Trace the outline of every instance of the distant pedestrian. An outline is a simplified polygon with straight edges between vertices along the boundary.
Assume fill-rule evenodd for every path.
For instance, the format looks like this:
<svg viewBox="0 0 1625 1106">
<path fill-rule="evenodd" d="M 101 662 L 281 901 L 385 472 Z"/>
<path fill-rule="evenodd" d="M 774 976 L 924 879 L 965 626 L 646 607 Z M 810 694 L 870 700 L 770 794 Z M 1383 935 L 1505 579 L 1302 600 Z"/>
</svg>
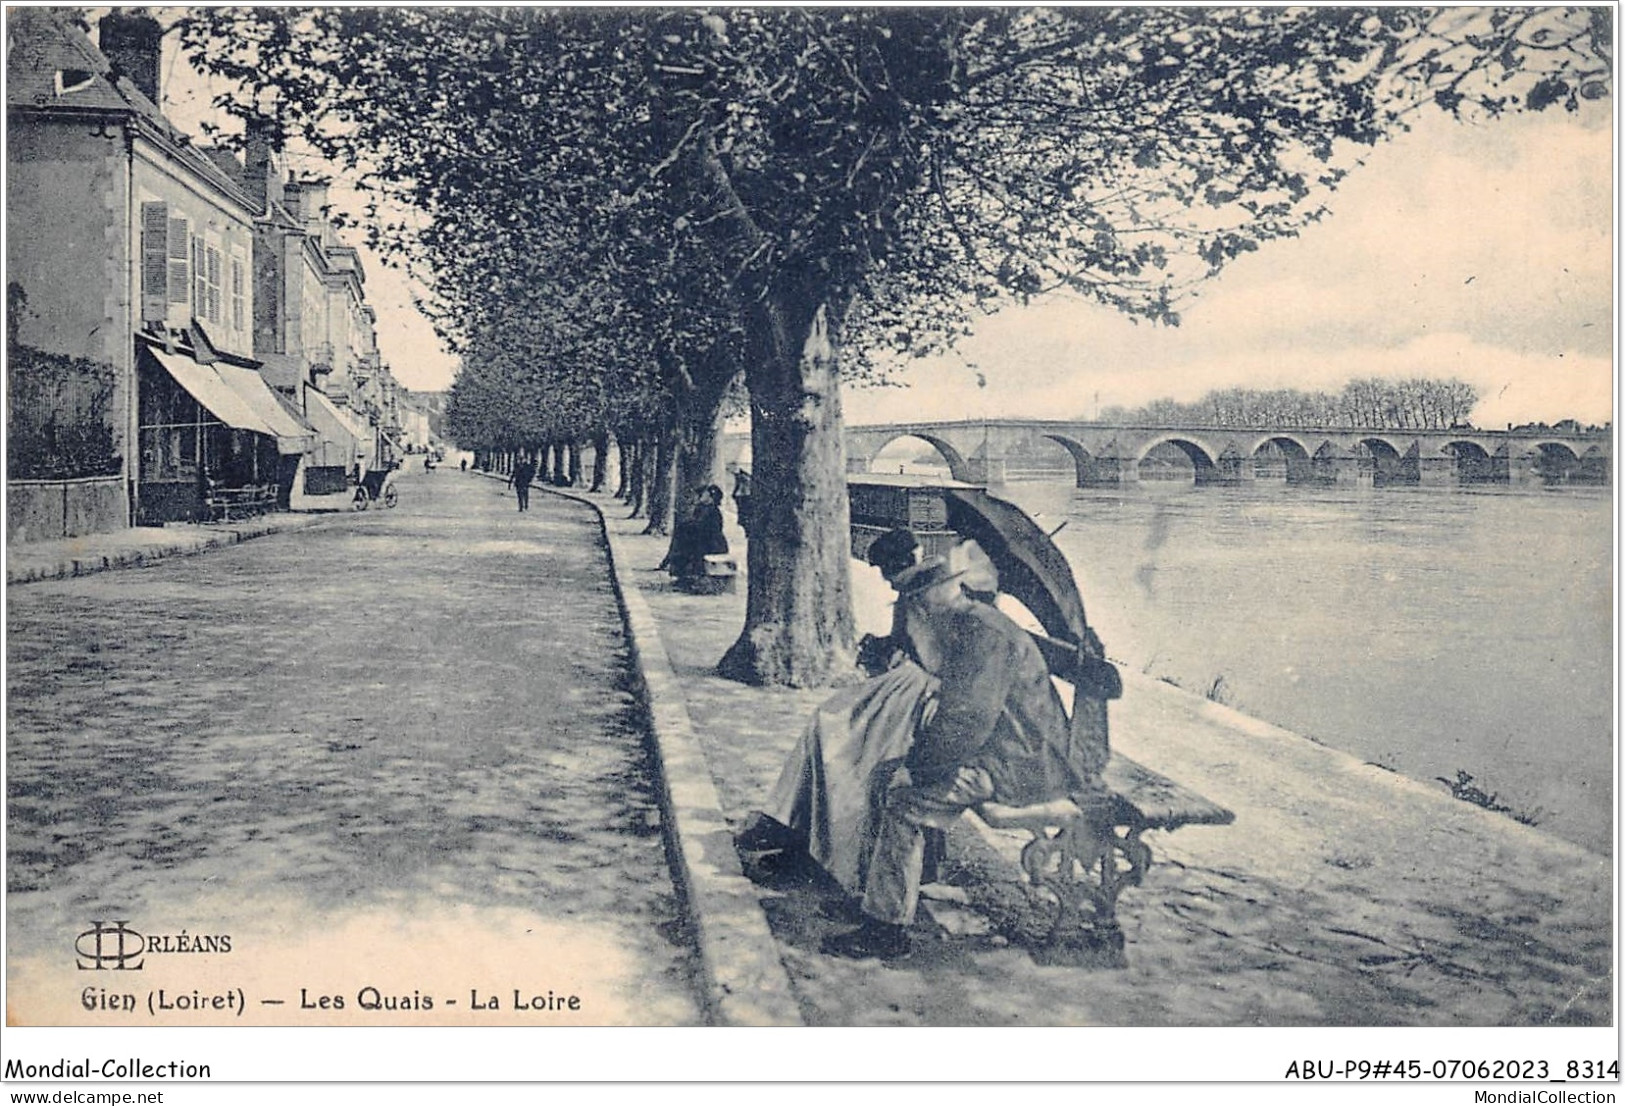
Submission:
<svg viewBox="0 0 1625 1106">
<path fill-rule="evenodd" d="M 516 462 L 513 471 L 511 481 L 515 489 L 518 502 L 518 510 L 522 512 L 528 510 L 530 486 L 536 475 L 537 467 L 534 460 L 526 456 Z"/>
<path fill-rule="evenodd" d="M 752 528 L 751 506 L 752 488 L 752 479 L 750 471 L 740 467 L 734 474 L 735 483 L 731 495 L 736 507 L 736 514 L 740 526 L 748 538 Z"/>
<path fill-rule="evenodd" d="M 460 459 L 460 470 L 466 473 L 468 466 L 468 459 L 464 457 Z"/>
</svg>

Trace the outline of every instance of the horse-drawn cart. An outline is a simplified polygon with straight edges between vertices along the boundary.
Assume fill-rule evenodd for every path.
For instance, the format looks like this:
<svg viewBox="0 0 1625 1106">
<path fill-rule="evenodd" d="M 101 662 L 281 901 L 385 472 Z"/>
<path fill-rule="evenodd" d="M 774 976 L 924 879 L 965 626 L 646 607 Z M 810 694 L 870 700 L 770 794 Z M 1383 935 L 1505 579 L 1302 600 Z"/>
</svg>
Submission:
<svg viewBox="0 0 1625 1106">
<path fill-rule="evenodd" d="M 394 508 L 398 502 L 398 493 L 394 483 L 400 467 L 398 462 L 393 462 L 386 467 L 365 472 L 355 489 L 352 504 L 354 511 L 365 511 L 373 502 L 381 502 L 385 508 Z"/>
</svg>

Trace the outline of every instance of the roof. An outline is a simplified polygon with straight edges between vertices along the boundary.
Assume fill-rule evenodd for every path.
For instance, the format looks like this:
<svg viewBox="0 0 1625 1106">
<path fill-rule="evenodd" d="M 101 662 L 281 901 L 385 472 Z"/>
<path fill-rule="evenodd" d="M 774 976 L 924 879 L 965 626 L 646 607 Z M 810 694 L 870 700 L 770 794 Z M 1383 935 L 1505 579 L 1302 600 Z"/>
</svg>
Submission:
<svg viewBox="0 0 1625 1106">
<path fill-rule="evenodd" d="M 94 46 L 83 31 L 69 23 L 62 12 L 49 8 L 11 7 L 6 9 L 7 29 L 10 45 L 7 56 L 7 106 L 40 108 L 57 107 L 121 111 L 134 110 L 127 94 L 116 87 L 109 60 Z M 56 73 L 75 70 L 93 74 L 91 82 L 70 92 L 57 93 Z M 157 115 L 157 109 L 131 83 L 128 89 Z"/>
<path fill-rule="evenodd" d="M 110 60 L 94 45 L 87 34 L 71 21 L 65 9 L 34 7 L 7 7 L 6 101 L 8 110 L 51 112 L 105 112 L 130 116 L 145 124 L 150 134 L 201 179 L 250 210 L 257 208 L 242 186 L 165 117 L 162 112 L 127 76 L 116 73 Z M 58 92 L 58 73 L 87 73 L 88 79 Z"/>
</svg>

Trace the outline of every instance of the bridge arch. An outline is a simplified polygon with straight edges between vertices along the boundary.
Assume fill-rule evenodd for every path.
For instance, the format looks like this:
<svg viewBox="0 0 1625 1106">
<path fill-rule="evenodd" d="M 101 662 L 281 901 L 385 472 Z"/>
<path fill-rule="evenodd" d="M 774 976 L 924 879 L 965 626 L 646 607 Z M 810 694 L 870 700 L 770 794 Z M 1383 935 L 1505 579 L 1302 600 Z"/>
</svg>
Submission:
<svg viewBox="0 0 1625 1106">
<path fill-rule="evenodd" d="M 1314 464 L 1307 446 L 1296 437 L 1288 434 L 1273 434 L 1256 440 L 1247 456 L 1252 463 L 1252 470 L 1255 478 L 1280 477 L 1288 484 L 1307 483 L 1314 479 Z"/>
<path fill-rule="evenodd" d="M 1369 464 L 1369 475 L 1375 487 L 1397 484 L 1415 484 L 1420 482 L 1420 465 L 1414 448 L 1403 453 L 1391 442 L 1382 437 L 1368 436 L 1360 439 L 1357 444 L 1366 454 L 1362 461 Z M 1362 462 L 1362 471 L 1367 467 Z"/>
<path fill-rule="evenodd" d="M 1081 443 L 1058 434 L 1046 433 L 1041 436 L 1064 447 L 1072 459 L 1075 467 L 1077 486 L 1082 487 L 1091 480 L 1096 459 Z"/>
<path fill-rule="evenodd" d="M 1574 481 L 1589 484 L 1605 485 L 1610 482 L 1611 460 L 1609 453 L 1597 445 L 1591 445 L 1580 455 L 1579 464 L 1572 477 Z"/>
<path fill-rule="evenodd" d="M 1458 440 L 1445 443 L 1441 451 L 1454 457 L 1456 478 L 1459 484 L 1468 484 L 1493 482 L 1497 479 L 1493 456 L 1478 443 L 1470 440 Z"/>
<path fill-rule="evenodd" d="M 1307 446 L 1294 435 L 1277 433 L 1262 436 L 1256 440 L 1248 452 L 1249 456 L 1256 457 L 1259 452 L 1269 446 L 1274 445 L 1290 459 L 1307 461 L 1311 455 Z"/>
<path fill-rule="evenodd" d="M 1137 452 L 1134 459 L 1136 467 L 1142 466 L 1151 453 L 1165 446 L 1173 447 L 1183 454 L 1193 467 L 1197 484 L 1208 483 L 1218 467 L 1213 455 L 1201 444 L 1189 438 L 1172 433 L 1152 436 Z"/>
<path fill-rule="evenodd" d="M 1581 457 L 1568 445 L 1562 442 L 1546 441 L 1533 443 L 1531 451 L 1534 457 L 1534 472 L 1546 483 L 1565 483 L 1580 469 Z"/>
<path fill-rule="evenodd" d="M 867 460 L 866 468 L 871 471 L 880 454 L 897 442 L 912 439 L 920 440 L 932 446 L 948 465 L 950 475 L 955 481 L 972 482 L 971 466 L 961 452 L 944 438 L 929 433 L 916 430 L 901 430 L 879 443 Z"/>
</svg>

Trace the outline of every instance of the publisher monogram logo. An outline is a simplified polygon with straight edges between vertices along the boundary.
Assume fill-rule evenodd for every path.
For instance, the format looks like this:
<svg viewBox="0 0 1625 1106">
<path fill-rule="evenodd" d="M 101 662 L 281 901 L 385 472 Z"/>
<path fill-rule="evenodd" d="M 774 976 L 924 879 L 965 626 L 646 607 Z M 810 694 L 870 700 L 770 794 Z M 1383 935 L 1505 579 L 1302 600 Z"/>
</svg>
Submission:
<svg viewBox="0 0 1625 1106">
<path fill-rule="evenodd" d="M 79 970 L 138 970 L 142 969 L 145 940 L 141 934 L 130 928 L 126 920 L 103 921 L 93 920 L 90 928 L 76 937 L 75 948 L 79 958 L 77 962 Z"/>
</svg>

